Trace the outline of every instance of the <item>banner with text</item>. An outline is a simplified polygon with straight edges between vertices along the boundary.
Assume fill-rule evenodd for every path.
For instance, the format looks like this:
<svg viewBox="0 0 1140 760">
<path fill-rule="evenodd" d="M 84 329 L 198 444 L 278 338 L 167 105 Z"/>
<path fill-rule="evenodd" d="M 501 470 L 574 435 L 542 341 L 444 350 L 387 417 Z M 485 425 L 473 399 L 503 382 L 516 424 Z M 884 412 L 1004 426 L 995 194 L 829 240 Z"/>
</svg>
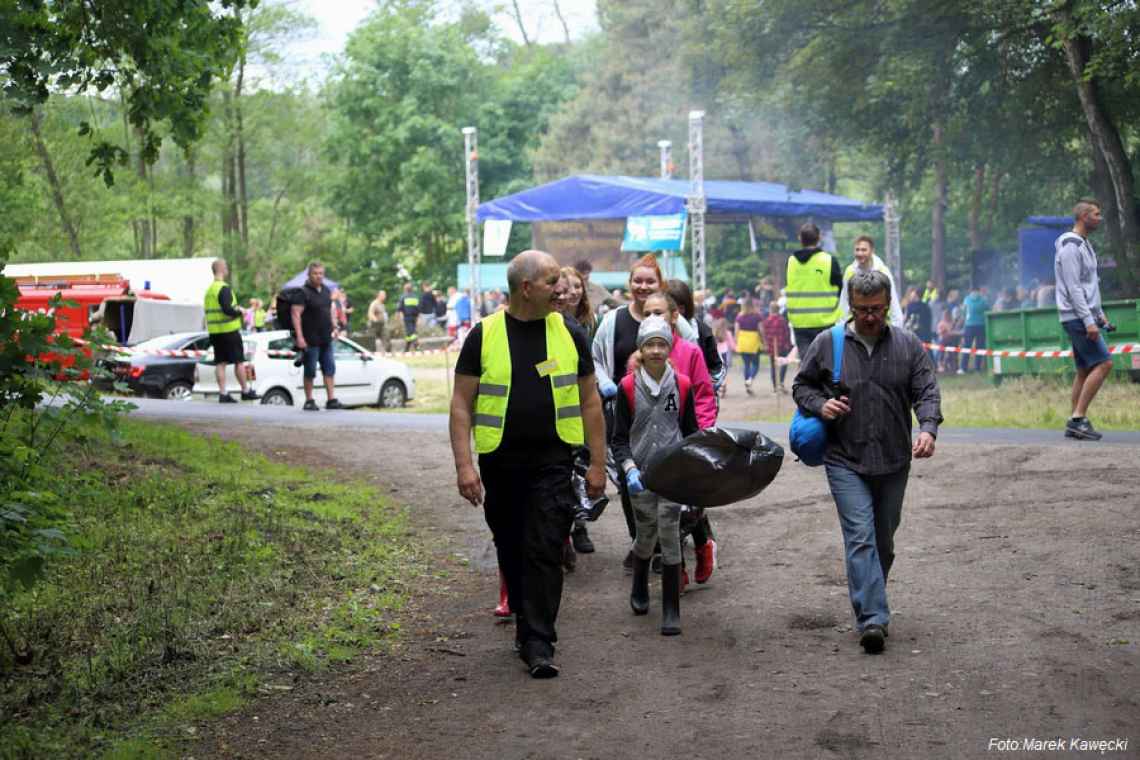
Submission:
<svg viewBox="0 0 1140 760">
<path fill-rule="evenodd" d="M 627 218 L 624 238 L 621 246 L 623 251 L 681 251 L 683 244 L 686 227 L 686 213 L 668 215 L 636 216 Z"/>
</svg>

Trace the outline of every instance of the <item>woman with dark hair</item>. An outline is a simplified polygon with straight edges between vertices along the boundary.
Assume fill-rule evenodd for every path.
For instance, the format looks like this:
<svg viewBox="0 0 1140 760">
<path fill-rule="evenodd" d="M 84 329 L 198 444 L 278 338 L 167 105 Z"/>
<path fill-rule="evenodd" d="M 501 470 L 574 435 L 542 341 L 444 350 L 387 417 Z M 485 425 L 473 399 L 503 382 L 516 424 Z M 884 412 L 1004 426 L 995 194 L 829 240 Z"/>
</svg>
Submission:
<svg viewBox="0 0 1140 760">
<path fill-rule="evenodd" d="M 674 279 L 668 282 L 668 293 L 677 305 L 681 316 L 697 331 L 698 338 L 695 342 L 701 350 L 709 373 L 719 397 L 719 391 L 727 375 L 727 369 L 724 365 L 717 347 L 717 341 L 710 326 L 703 321 L 695 318 L 695 310 L 693 296 L 688 284 L 680 280 Z"/>
<path fill-rule="evenodd" d="M 665 281 L 656 258 L 651 254 L 646 254 L 635 262 L 631 268 L 628 284 L 632 302 L 618 307 L 606 313 L 596 331 L 592 345 L 592 352 L 599 391 L 606 402 L 605 409 L 608 436 L 612 436 L 613 424 L 613 399 L 618 390 L 617 384 L 626 373 L 630 356 L 637 350 L 636 341 L 640 325 L 645 316 L 644 305 L 648 296 L 665 290 Z M 611 462 L 607 462 L 611 479 L 618 488 L 631 542 L 636 536 L 636 524 L 624 477 Z M 682 338 L 695 342 L 698 336 L 694 327 L 686 320 L 678 320 L 677 329 Z M 626 567 L 632 570 L 633 552 L 626 556 Z"/>
</svg>

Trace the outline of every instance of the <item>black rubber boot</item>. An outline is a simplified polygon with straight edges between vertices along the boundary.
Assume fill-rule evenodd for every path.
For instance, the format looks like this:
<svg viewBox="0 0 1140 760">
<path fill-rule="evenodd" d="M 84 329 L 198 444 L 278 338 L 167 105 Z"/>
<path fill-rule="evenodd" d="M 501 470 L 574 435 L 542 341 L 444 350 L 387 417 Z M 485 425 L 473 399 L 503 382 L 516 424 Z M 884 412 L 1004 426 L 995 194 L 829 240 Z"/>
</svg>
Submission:
<svg viewBox="0 0 1140 760">
<path fill-rule="evenodd" d="M 680 599 L 681 564 L 674 565 L 663 565 L 662 576 L 662 617 L 661 634 L 667 636 L 681 635 Z"/>
<path fill-rule="evenodd" d="M 630 605 L 635 615 L 646 615 L 649 610 L 649 597 L 648 580 L 650 559 L 643 560 L 633 554 L 633 580 L 630 598 Z"/>
<path fill-rule="evenodd" d="M 573 528 L 571 534 L 572 543 L 575 551 L 581 554 L 595 553 L 595 547 L 588 534 L 585 524 L 576 523 Z"/>
</svg>

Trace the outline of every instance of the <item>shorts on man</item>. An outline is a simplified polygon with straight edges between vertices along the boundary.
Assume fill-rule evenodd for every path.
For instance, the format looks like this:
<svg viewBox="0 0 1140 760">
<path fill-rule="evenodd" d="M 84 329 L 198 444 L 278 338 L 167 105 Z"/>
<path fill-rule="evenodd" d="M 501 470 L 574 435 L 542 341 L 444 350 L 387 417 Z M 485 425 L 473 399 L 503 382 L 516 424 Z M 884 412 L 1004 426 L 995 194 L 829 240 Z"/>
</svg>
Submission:
<svg viewBox="0 0 1140 760">
<path fill-rule="evenodd" d="M 1079 319 L 1065 320 L 1062 324 L 1071 341 L 1073 352 L 1073 359 L 1077 369 L 1090 369 L 1109 360 L 1110 356 L 1107 345 L 1102 334 L 1094 341 L 1089 339 L 1083 321 Z"/>
<path fill-rule="evenodd" d="M 214 355 L 214 362 L 221 364 L 240 364 L 245 362 L 245 350 L 240 330 L 235 330 L 230 332 L 220 333 L 214 333 L 209 336 Z"/>
<path fill-rule="evenodd" d="M 323 376 L 332 377 L 336 374 L 333 343 L 329 342 L 323 345 L 315 346 L 310 345 L 304 351 L 303 355 L 304 377 L 310 379 L 315 379 L 318 362 Z"/>
</svg>

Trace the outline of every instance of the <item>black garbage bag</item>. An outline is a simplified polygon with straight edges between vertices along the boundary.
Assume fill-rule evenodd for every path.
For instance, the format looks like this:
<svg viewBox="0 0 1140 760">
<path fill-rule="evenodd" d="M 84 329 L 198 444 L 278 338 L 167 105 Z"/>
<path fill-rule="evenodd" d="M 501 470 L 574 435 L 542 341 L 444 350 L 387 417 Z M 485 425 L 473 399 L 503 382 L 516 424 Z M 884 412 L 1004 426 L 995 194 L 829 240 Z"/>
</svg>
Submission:
<svg viewBox="0 0 1140 760">
<path fill-rule="evenodd" d="M 781 468 L 784 456 L 782 447 L 757 431 L 714 427 L 699 431 L 671 446 L 658 450 L 650 457 L 643 473 L 646 488 L 666 498 L 682 504 L 703 507 L 723 506 L 748 499 L 757 494 L 772 482 Z"/>
</svg>

